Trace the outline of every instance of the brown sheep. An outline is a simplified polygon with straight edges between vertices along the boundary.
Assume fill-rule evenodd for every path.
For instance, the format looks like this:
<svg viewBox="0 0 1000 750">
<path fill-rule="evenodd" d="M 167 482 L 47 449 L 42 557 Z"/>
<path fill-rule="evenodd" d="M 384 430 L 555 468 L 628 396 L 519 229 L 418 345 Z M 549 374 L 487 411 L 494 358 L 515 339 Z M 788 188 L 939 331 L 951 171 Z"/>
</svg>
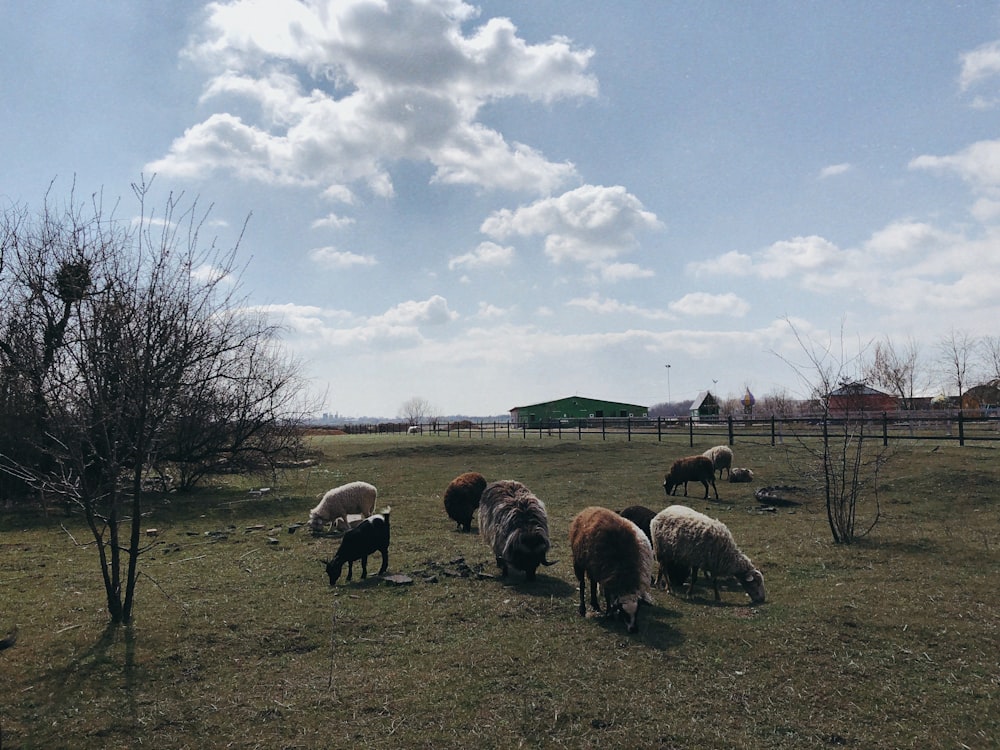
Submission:
<svg viewBox="0 0 1000 750">
<path fill-rule="evenodd" d="M 481 496 L 487 485 L 485 478 L 477 472 L 466 472 L 454 478 L 445 490 L 443 501 L 447 515 L 456 522 L 458 528 L 467 532 L 471 531 L 471 523 L 479 504 Z"/>
<path fill-rule="evenodd" d="M 597 593 L 598 583 L 605 600 L 605 615 L 623 614 L 629 633 L 636 633 L 638 609 L 641 603 L 651 603 L 649 591 L 653 562 L 652 548 L 648 539 L 637 525 L 608 509 L 592 506 L 586 508 L 574 517 L 570 525 L 569 540 L 572 549 L 574 572 L 579 582 L 579 614 L 585 617 L 585 578 L 590 577 L 590 606 L 596 611 L 600 611 Z"/>
<path fill-rule="evenodd" d="M 478 511 L 478 519 L 480 535 L 493 551 L 502 577 L 506 576 L 511 567 L 524 571 L 527 582 L 534 580 L 537 566 L 555 564 L 546 559 L 550 544 L 547 515 L 544 504 L 522 483 L 512 480 L 501 480 L 488 485 L 481 496 Z"/>
<path fill-rule="evenodd" d="M 704 499 L 708 499 L 708 490 L 710 484 L 715 494 L 715 499 L 719 498 L 715 482 L 715 470 L 711 459 L 703 455 L 697 455 L 679 459 L 674 462 L 665 477 L 663 486 L 667 495 L 675 495 L 677 487 L 682 484 L 684 485 L 684 496 L 687 496 L 687 482 L 692 481 L 699 481 L 704 485 L 705 489 Z"/>
</svg>

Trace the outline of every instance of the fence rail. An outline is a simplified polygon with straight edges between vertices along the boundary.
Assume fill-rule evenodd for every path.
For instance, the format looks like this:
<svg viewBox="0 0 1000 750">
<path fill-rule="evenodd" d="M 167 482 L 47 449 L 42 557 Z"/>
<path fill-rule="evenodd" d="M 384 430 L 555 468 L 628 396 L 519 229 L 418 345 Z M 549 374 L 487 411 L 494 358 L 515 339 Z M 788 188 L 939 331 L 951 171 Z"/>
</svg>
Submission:
<svg viewBox="0 0 1000 750">
<path fill-rule="evenodd" d="M 396 432 L 462 438 L 517 438 L 526 439 L 548 437 L 579 440 L 597 438 L 602 440 L 665 439 L 686 436 L 691 447 L 709 437 L 732 445 L 740 439 L 763 438 L 776 445 L 790 438 L 823 437 L 824 419 L 820 417 L 772 417 L 748 419 L 731 416 L 717 420 L 696 421 L 684 418 L 616 418 L 564 419 L 531 425 L 495 420 L 464 420 L 452 422 L 431 422 L 412 425 L 397 423 L 352 426 L 348 432 Z M 825 421 L 826 430 L 846 427 L 861 432 L 868 438 L 880 438 L 885 446 L 891 441 L 914 440 L 955 442 L 963 446 L 971 442 L 1000 441 L 1000 418 L 996 415 L 970 416 L 960 412 L 946 413 L 867 414 L 854 417 L 828 417 Z"/>
</svg>

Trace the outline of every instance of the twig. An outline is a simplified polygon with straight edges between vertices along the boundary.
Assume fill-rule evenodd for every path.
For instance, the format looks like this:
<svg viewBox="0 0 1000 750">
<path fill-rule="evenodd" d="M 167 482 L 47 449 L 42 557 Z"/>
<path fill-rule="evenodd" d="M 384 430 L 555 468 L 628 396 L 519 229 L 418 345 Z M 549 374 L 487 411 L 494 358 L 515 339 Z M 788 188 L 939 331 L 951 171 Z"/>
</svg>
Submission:
<svg viewBox="0 0 1000 750">
<path fill-rule="evenodd" d="M 167 593 L 159 583 L 144 571 L 140 571 L 140 574 L 150 580 L 161 592 L 169 601 L 178 605 L 183 609 L 187 609 L 187 603 L 177 601 Z"/>
<path fill-rule="evenodd" d="M 76 624 L 74 625 L 67 626 L 57 631 L 56 630 L 56 634 L 60 634 L 76 628 L 82 627 L 82 624 Z"/>
<path fill-rule="evenodd" d="M 208 555 L 202 555 L 200 556 L 190 557 L 186 558 L 176 561 L 171 561 L 169 564 L 171 565 L 205 558 Z"/>
</svg>

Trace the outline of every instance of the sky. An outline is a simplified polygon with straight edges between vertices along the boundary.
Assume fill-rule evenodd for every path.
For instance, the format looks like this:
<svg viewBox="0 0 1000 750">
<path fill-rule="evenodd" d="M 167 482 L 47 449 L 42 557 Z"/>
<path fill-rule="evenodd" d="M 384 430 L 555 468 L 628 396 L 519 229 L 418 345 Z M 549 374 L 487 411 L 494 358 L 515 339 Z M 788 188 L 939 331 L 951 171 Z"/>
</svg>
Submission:
<svg viewBox="0 0 1000 750">
<path fill-rule="evenodd" d="M 319 411 L 346 417 L 396 417 L 411 398 L 423 399 L 437 415 L 496 416 L 518 406 L 575 395 L 647 405 L 693 398 L 705 388 L 720 396 L 809 395 L 809 360 L 795 336 L 853 354 L 877 340 L 914 341 L 928 363 L 949 331 L 996 336 L 1000 296 L 1000 2 L 836 2 L 463 2 L 456 0 L 250 0 L 157 3 L 79 0 L 75 2 L 5 3 L 0 36 L 0 91 L 6 104 L 0 123 L 0 207 L 39 208 L 45 196 L 102 191 L 124 217 L 137 211 L 130 184 L 153 175 L 160 195 L 172 190 L 212 208 L 208 227 L 221 247 L 235 246 L 245 299 L 282 323 L 284 347 L 301 362 Z"/>
</svg>

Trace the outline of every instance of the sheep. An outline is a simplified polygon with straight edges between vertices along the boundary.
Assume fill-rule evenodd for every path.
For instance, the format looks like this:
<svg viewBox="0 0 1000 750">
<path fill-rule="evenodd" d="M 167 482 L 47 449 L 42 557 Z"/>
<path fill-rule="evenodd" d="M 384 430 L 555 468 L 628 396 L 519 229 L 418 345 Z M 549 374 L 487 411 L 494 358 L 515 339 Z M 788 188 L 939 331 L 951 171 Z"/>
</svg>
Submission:
<svg viewBox="0 0 1000 750">
<path fill-rule="evenodd" d="M 533 581 L 538 565 L 553 565 L 546 558 L 550 545 L 547 515 L 544 504 L 522 483 L 512 480 L 501 480 L 488 484 L 481 496 L 478 509 L 479 534 L 493 552 L 502 577 L 506 577 L 511 567 L 525 572 L 525 581 Z"/>
<path fill-rule="evenodd" d="M 766 595 L 762 573 L 754 567 L 749 557 L 739 550 L 728 528 L 721 522 L 685 506 L 672 505 L 657 514 L 651 522 L 654 552 L 662 573 L 667 565 L 677 564 L 691 568 L 691 578 L 686 593 L 690 597 L 700 567 L 712 575 L 715 600 L 721 601 L 718 582 L 720 576 L 734 575 L 755 605 L 765 602 Z"/>
<path fill-rule="evenodd" d="M 420 434 L 422 429 L 418 426 L 409 426 L 407 429 L 407 434 Z"/>
<path fill-rule="evenodd" d="M 599 583 L 605 602 L 605 615 L 610 616 L 617 613 L 623 614 L 629 634 L 638 631 L 638 611 L 641 604 L 652 602 L 648 589 L 652 574 L 653 556 L 650 541 L 635 523 L 605 508 L 592 506 L 584 509 L 574 517 L 570 525 L 569 538 L 572 551 L 574 572 L 579 582 L 579 615 L 586 616 L 585 579 L 590 577 L 590 601 L 592 609 L 601 612 L 596 591 Z"/>
<path fill-rule="evenodd" d="M 309 526 L 314 531 L 323 531 L 327 523 L 331 523 L 331 528 L 348 528 L 347 514 L 359 514 L 365 517 L 372 516 L 377 498 L 377 488 L 365 482 L 356 481 L 332 489 L 325 493 L 318 505 L 310 511 Z"/>
<path fill-rule="evenodd" d="M 384 575 L 388 565 L 388 551 L 390 540 L 390 507 L 378 514 L 372 515 L 344 534 L 335 557 L 325 563 L 330 586 L 334 586 L 339 578 L 344 563 L 348 563 L 348 573 L 345 581 L 352 581 L 353 561 L 361 560 L 362 579 L 367 578 L 367 556 L 377 551 L 381 552 L 382 562 L 378 575 Z"/>
<path fill-rule="evenodd" d="M 443 501 L 447 515 L 456 522 L 458 528 L 470 532 L 472 519 L 479 505 L 480 498 L 487 485 L 485 478 L 477 472 L 466 472 L 454 478 L 445 490 Z"/>
<path fill-rule="evenodd" d="M 714 470 L 719 472 L 719 479 L 722 480 L 722 472 L 725 468 L 727 478 L 731 476 L 731 468 L 733 460 L 733 451 L 729 446 L 723 445 L 718 445 L 707 450 L 702 454 L 712 460 Z"/>
<path fill-rule="evenodd" d="M 633 505 L 619 511 L 619 515 L 635 523 L 645 534 L 651 542 L 651 535 L 649 525 L 656 512 L 644 506 L 638 505 Z"/>
<path fill-rule="evenodd" d="M 715 472 L 712 460 L 703 455 L 682 458 L 675 461 L 666 475 L 663 486 L 668 496 L 676 494 L 676 489 L 680 484 L 684 484 L 684 496 L 687 496 L 687 482 L 692 481 L 699 481 L 704 485 L 705 489 L 704 499 L 708 499 L 708 489 L 710 484 L 715 493 L 715 499 L 719 498 L 715 482 Z"/>
<path fill-rule="evenodd" d="M 748 483 L 753 481 L 754 476 L 752 470 L 748 468 L 732 468 L 728 479 L 732 483 Z"/>
<path fill-rule="evenodd" d="M 644 506 L 634 505 L 619 511 L 620 515 L 637 525 L 644 533 L 652 544 L 652 538 L 650 528 L 650 523 L 656 512 Z M 672 563 L 666 567 L 666 573 L 673 587 L 680 587 L 690 574 L 690 567 Z"/>
</svg>

